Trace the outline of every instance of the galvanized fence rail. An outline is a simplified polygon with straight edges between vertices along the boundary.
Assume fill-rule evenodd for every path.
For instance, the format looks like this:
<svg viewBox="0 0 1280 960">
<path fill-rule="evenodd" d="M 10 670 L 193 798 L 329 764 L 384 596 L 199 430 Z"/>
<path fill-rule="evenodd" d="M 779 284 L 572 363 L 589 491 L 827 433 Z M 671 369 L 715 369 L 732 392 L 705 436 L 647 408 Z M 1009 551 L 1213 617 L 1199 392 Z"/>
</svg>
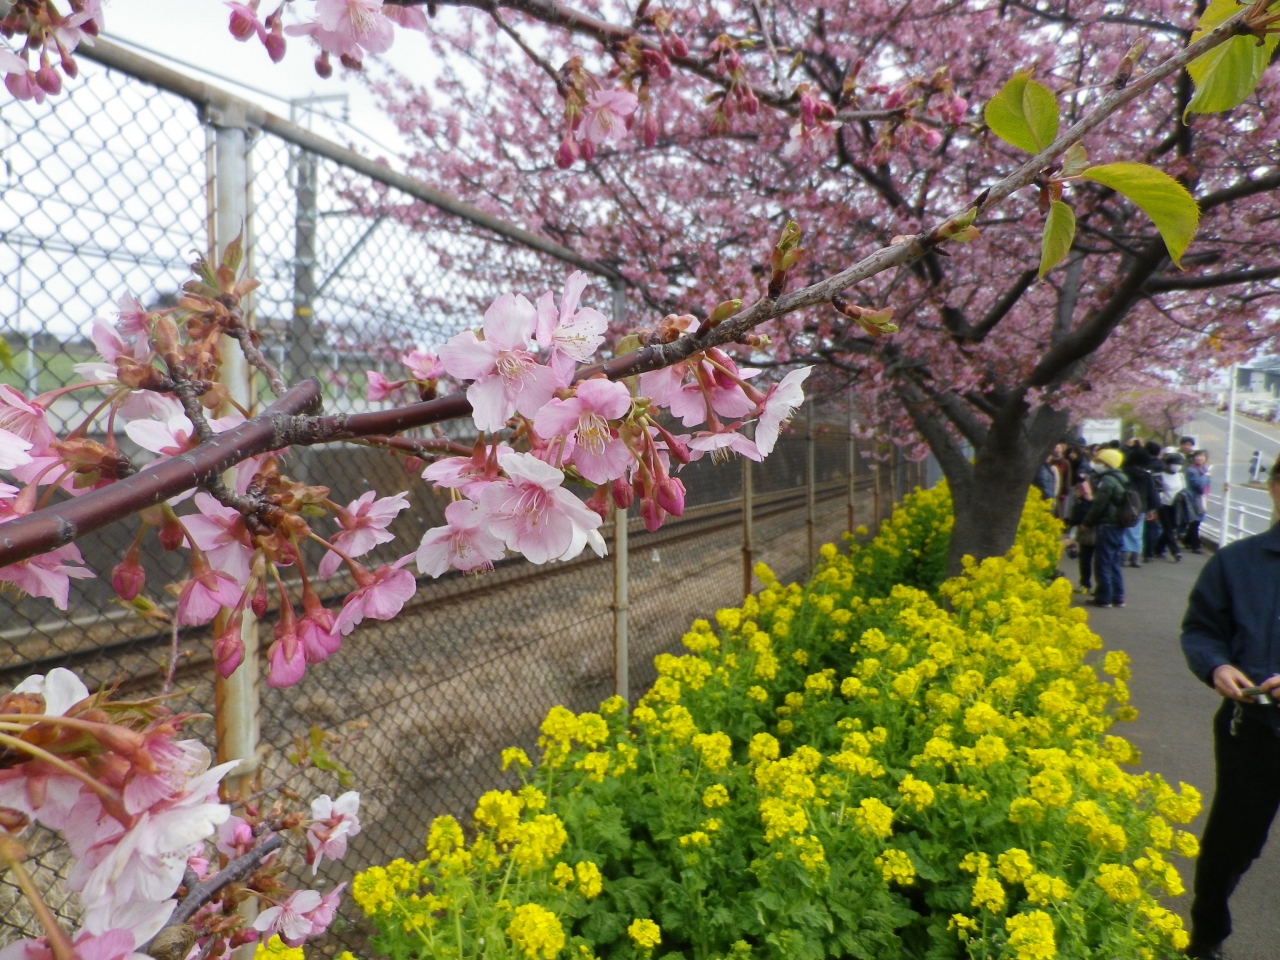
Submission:
<svg viewBox="0 0 1280 960">
<path fill-rule="evenodd" d="M 94 355 L 88 326 L 127 291 L 150 307 L 173 303 L 194 252 L 247 236 L 251 272 L 263 282 L 253 299 L 253 321 L 288 378 L 318 376 L 330 411 L 363 411 L 368 370 L 394 377 L 399 355 L 413 344 L 431 348 L 470 325 L 500 292 L 557 290 L 570 269 L 584 269 L 598 277 L 587 297 L 623 320 L 626 294 L 613 270 L 500 220 L 214 88 L 100 40 L 62 96 L 43 103 L 0 102 L 0 331 L 15 358 L 0 380 L 30 396 L 77 380 L 73 367 Z M 765 561 L 783 580 L 805 577 L 819 545 L 862 523 L 874 527 L 893 502 L 925 478 L 920 467 L 896 456 L 879 467 L 854 447 L 845 413 L 836 424 L 806 415 L 760 466 L 699 461 L 683 474 L 690 493 L 686 516 L 650 534 L 635 520 L 607 525 L 611 557 L 538 567 L 513 558 L 486 576 L 426 579 L 404 614 L 389 623 L 368 623 L 297 686 L 280 692 L 260 689 L 255 657 L 227 683 L 213 683 L 207 628 L 179 634 L 176 708 L 202 714 L 190 728 L 226 758 L 243 759 L 237 789 L 250 792 L 284 783 L 304 797 L 341 789 L 331 772 L 293 767 L 289 759 L 316 730 L 337 736 L 334 756 L 362 789 L 364 830 L 342 864 L 324 864 L 322 881 L 340 883 L 358 865 L 418 855 L 429 820 L 444 812 L 466 818 L 478 793 L 501 782 L 496 751 L 512 743 L 531 746 L 540 717 L 557 702 L 582 711 L 617 690 L 636 695 L 653 681 L 652 657 L 675 644 L 691 620 L 741 599 L 753 561 Z M 42 599 L 0 597 L 0 689 L 57 666 L 73 667 L 91 687 L 117 686 L 123 694 L 156 694 L 169 664 L 171 636 L 121 609 L 105 579 L 75 581 L 65 614 Z M 287 455 L 289 474 L 331 487 L 333 499 L 344 503 L 371 489 L 384 496 L 408 488 L 412 505 L 393 526 L 401 553 L 442 520 L 443 500 L 377 451 L 336 446 L 305 449 Z M 135 529 L 121 522 L 79 542 L 89 567 L 105 572 L 122 555 Z M 0 945 L 36 932 L 13 884 L 0 876 Z M 31 841 L 37 881 L 52 892 L 64 863 L 52 837 L 36 834 Z M 318 950 L 361 949 L 366 943 L 349 907 Z M 151 585 L 181 576 L 180 558 L 151 546 L 142 560 Z M 87 417 L 95 401 L 73 395 L 52 404 L 54 420 L 69 429 Z M 247 371 L 231 369 L 228 381 L 241 403 L 253 404 Z M 58 915 L 74 923 L 76 903 L 54 901 Z M 335 577 L 326 600 L 337 605 L 347 588 Z"/>
</svg>

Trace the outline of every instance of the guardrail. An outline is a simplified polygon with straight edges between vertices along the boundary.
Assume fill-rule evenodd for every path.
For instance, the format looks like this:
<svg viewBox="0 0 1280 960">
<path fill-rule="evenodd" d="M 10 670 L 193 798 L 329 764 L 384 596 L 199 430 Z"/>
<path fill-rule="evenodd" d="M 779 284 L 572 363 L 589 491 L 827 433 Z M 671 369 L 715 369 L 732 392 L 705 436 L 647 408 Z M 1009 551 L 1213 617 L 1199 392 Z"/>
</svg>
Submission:
<svg viewBox="0 0 1280 960">
<path fill-rule="evenodd" d="M 1235 499 L 1231 499 L 1227 508 L 1227 515 L 1223 518 L 1223 498 L 1211 495 L 1207 499 L 1208 512 L 1201 526 L 1202 535 L 1216 540 L 1220 547 L 1240 538 L 1263 532 L 1271 526 L 1272 516 L 1271 511 L 1265 511 L 1241 502 Z"/>
</svg>

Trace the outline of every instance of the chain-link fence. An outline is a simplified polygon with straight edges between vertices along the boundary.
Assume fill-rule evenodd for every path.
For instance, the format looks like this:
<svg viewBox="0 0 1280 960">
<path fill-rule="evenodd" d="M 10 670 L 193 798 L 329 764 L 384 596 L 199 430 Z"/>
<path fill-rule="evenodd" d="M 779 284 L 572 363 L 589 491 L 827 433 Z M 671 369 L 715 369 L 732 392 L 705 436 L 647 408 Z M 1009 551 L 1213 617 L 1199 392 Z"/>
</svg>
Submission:
<svg viewBox="0 0 1280 960">
<path fill-rule="evenodd" d="M 74 365 L 91 359 L 90 319 L 108 315 L 126 290 L 150 307 L 174 302 L 193 253 L 245 231 L 251 271 L 261 282 L 252 311 L 266 351 L 292 378 L 319 376 L 330 411 L 365 410 L 368 370 L 396 378 L 400 355 L 411 346 L 433 347 L 467 326 L 503 291 L 556 289 L 581 260 L 479 215 L 459 216 L 456 202 L 434 203 L 430 191 L 344 158 L 342 148 L 304 149 L 317 138 L 277 136 L 229 98 L 196 98 L 171 74 L 160 88 L 121 71 L 84 62 L 81 77 L 47 103 L 0 102 L 0 153 L 5 201 L 0 207 L 0 333 L 13 359 L 0 380 L 29 397 L 78 381 Z M 555 704 L 589 710 L 616 689 L 615 640 L 623 620 L 630 691 L 638 694 L 653 680 L 652 656 L 674 646 L 692 619 L 739 600 L 744 588 L 744 512 L 751 515 L 748 561 L 764 561 L 785 581 L 805 576 L 817 547 L 859 523 L 873 524 L 923 474 L 899 458 L 883 469 L 854 454 L 845 423 L 786 434 L 769 460 L 753 468 L 749 511 L 744 508 L 744 466 L 707 459 L 686 467 L 687 515 L 651 533 L 632 520 L 621 574 L 630 596 L 619 615 L 617 539 L 609 534 L 612 562 L 589 558 L 541 567 L 513 558 L 483 577 L 452 575 L 420 582 L 417 595 L 394 622 L 367 622 L 296 687 L 255 696 L 260 735 L 253 776 L 264 791 L 284 783 L 304 798 L 341 789 L 333 772 L 293 765 L 291 754 L 306 755 L 313 730 L 331 733 L 333 755 L 362 791 L 363 830 L 343 863 L 325 863 L 321 880 L 340 883 L 359 865 L 418 855 L 429 820 L 445 812 L 466 819 L 478 793 L 501 782 L 496 753 L 510 743 L 531 747 L 540 718 Z M 0 598 L 0 689 L 58 666 L 73 667 L 92 688 L 116 685 L 121 696 L 157 694 L 170 663 L 174 634 L 121 609 L 106 579 L 73 581 L 67 612 L 35 598 Z M 333 446 L 298 450 L 286 458 L 289 475 L 331 487 L 334 501 L 409 489 L 411 505 L 393 525 L 400 551 L 442 520 L 443 500 L 391 458 L 369 449 Z M 212 744 L 221 700 L 214 689 L 208 629 L 177 633 L 176 709 L 199 713 L 191 733 Z M 73 924 L 78 907 L 56 899 L 62 856 L 52 836 L 29 837 L 35 872 L 58 914 Z M 78 542 L 89 566 L 102 573 L 118 561 L 137 528 L 125 521 Z M 87 420 L 91 437 L 104 427 L 90 391 L 75 391 L 50 401 L 52 420 L 68 430 Z M 0 944 L 37 932 L 13 884 L 0 878 Z M 149 585 L 181 577 L 181 558 L 161 551 L 152 537 L 143 558 Z M 365 946 L 350 904 L 317 950 Z M 606 312 L 619 308 L 603 267 L 586 300 Z M 349 587 L 333 577 L 325 601 L 337 605 Z M 395 556 L 389 544 L 374 562 Z"/>
</svg>

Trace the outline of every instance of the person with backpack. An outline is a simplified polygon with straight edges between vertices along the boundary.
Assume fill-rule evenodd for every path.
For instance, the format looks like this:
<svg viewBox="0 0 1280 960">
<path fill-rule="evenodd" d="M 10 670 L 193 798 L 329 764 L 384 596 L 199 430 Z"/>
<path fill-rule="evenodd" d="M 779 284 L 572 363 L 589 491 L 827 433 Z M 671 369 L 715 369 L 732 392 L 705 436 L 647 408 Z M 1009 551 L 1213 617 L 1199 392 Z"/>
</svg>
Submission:
<svg viewBox="0 0 1280 960">
<path fill-rule="evenodd" d="M 1093 502 L 1082 520 L 1081 527 L 1095 532 L 1096 540 L 1095 554 L 1096 582 L 1094 605 L 1100 607 L 1124 607 L 1125 601 L 1121 559 L 1124 529 L 1131 526 L 1143 513 L 1141 496 L 1132 486 L 1122 469 L 1124 456 L 1118 449 L 1104 448 L 1095 455 L 1097 478 L 1093 486 Z"/>
<path fill-rule="evenodd" d="M 1121 563 L 1134 568 L 1140 567 L 1139 554 L 1145 559 L 1149 555 L 1144 534 L 1147 520 L 1154 517 L 1159 505 L 1159 492 L 1151 471 L 1151 458 L 1141 442 L 1137 441 L 1130 445 L 1126 453 L 1123 468 L 1132 488 L 1138 493 L 1142 500 L 1142 512 L 1132 525 L 1125 529 Z"/>
</svg>

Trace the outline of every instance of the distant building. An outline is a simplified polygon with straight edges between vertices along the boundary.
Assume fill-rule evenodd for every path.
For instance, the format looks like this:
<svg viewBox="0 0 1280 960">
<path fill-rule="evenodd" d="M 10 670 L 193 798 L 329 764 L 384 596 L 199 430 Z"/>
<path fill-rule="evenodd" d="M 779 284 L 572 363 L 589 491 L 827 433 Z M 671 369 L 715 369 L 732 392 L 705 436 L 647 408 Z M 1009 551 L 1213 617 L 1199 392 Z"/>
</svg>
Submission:
<svg viewBox="0 0 1280 960">
<path fill-rule="evenodd" d="M 1280 358 L 1263 358 L 1239 365 L 1236 369 L 1236 385 L 1238 393 L 1258 395 L 1274 398 L 1280 398 Z"/>
</svg>

